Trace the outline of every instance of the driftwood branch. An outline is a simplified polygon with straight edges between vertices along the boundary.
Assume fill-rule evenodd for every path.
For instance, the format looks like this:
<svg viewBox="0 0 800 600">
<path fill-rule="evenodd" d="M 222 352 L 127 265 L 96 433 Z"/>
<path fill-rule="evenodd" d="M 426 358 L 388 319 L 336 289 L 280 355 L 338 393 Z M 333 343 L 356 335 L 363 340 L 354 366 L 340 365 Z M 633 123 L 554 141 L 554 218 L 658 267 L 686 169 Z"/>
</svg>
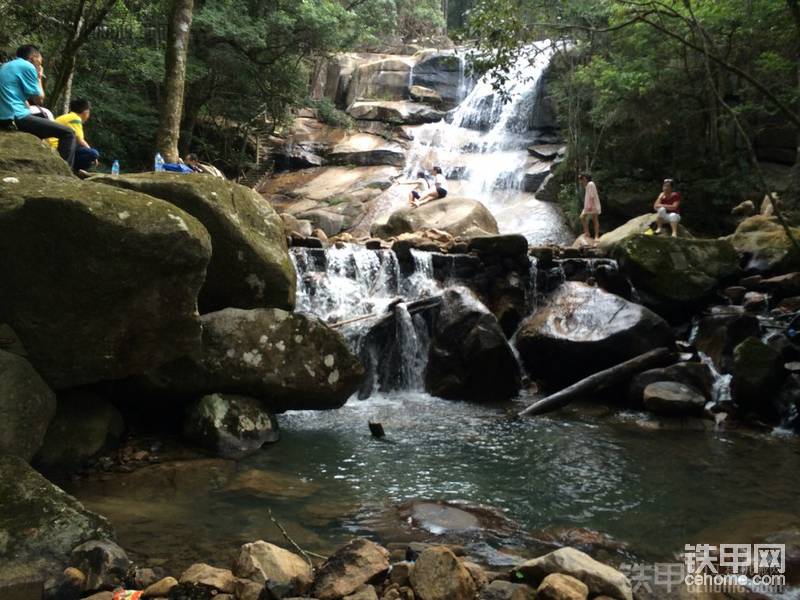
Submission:
<svg viewBox="0 0 800 600">
<path fill-rule="evenodd" d="M 269 518 L 276 526 L 280 531 L 284 538 L 302 555 L 313 571 L 315 567 L 310 557 L 327 560 L 327 557 L 305 550 L 296 542 L 291 538 L 286 530 L 278 520 L 274 517 L 271 508 L 267 508 Z"/>
<path fill-rule="evenodd" d="M 608 369 L 595 373 L 564 389 L 536 402 L 519 413 L 518 416 L 534 416 L 549 412 L 565 406 L 575 399 L 625 381 L 634 375 L 646 370 L 672 364 L 676 358 L 668 348 L 660 348 L 638 356 Z"/>
<path fill-rule="evenodd" d="M 372 313 L 355 317 L 327 325 L 334 328 L 365 320 L 379 318 L 381 323 L 385 320 L 392 319 L 395 307 L 402 302 L 402 298 L 395 298 L 389 304 L 384 312 L 380 313 Z M 409 313 L 413 315 L 425 309 L 434 307 L 441 304 L 441 296 L 428 297 L 408 303 L 406 307 Z"/>
</svg>

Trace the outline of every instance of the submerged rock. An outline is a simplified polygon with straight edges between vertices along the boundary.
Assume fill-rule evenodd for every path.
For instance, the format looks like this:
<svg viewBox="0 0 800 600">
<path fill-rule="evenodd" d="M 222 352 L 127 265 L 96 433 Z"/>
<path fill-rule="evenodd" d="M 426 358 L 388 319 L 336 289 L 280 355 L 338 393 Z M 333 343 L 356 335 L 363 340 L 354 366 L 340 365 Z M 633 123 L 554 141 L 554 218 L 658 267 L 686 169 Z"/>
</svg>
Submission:
<svg viewBox="0 0 800 600">
<path fill-rule="evenodd" d="M 280 438 L 277 422 L 273 416 L 263 408 L 260 401 L 251 397 L 223 394 L 211 394 L 201 398 L 191 406 L 184 422 L 184 436 L 224 458 L 240 458 L 256 452 L 267 443 L 276 442 Z"/>
<path fill-rule="evenodd" d="M 405 233 L 412 233 L 432 229 L 442 230 L 454 236 L 469 238 L 498 234 L 498 229 L 495 219 L 485 206 L 478 201 L 467 198 L 449 197 L 427 203 L 418 208 L 403 208 L 391 214 L 385 223 L 375 223 L 371 232 L 373 236 L 383 238 L 395 237 Z"/>
<path fill-rule="evenodd" d="M 560 573 L 572 576 L 585 584 L 588 588 L 589 593 L 594 596 L 603 594 L 622 600 L 634 600 L 630 581 L 625 575 L 616 570 L 593 559 L 586 554 L 572 548 L 567 547 L 559 549 L 541 557 L 524 562 L 513 569 L 510 574 L 513 580 L 519 577 L 528 582 L 538 585 L 551 573 Z"/>
<path fill-rule="evenodd" d="M 489 401 L 507 399 L 514 396 L 519 390 L 521 383 L 519 364 L 495 316 L 466 289 L 450 288 L 442 295 L 442 307 L 436 320 L 425 378 L 426 388 L 431 394 L 445 398 Z"/>
<path fill-rule="evenodd" d="M 199 297 L 200 312 L 209 312 L 229 307 L 245 308 L 276 307 L 290 310 L 294 307 L 296 276 L 288 252 L 282 221 L 267 200 L 253 190 L 225 180 L 200 174 L 143 173 L 134 175 L 97 177 L 93 180 L 144 193 L 175 205 L 190 214 L 203 224 L 210 234 L 213 252 Z"/>
<path fill-rule="evenodd" d="M 201 336 L 196 309 L 198 294 L 212 250 L 207 231 L 197 220 L 173 205 L 135 192 L 75 179 L 20 175 L 18 183 L 0 182 L 0 279 L 4 287 L 0 299 L 0 319 L 8 323 L 19 336 L 35 368 L 52 387 L 60 389 L 143 373 L 189 351 Z"/>
<path fill-rule="evenodd" d="M 159 369 L 148 376 L 148 383 L 164 393 L 192 396 L 214 393 L 240 394 L 258 398 L 266 410 L 273 412 L 292 410 L 320 410 L 337 408 L 343 405 L 358 386 L 364 373 L 363 365 L 350 351 L 341 335 L 314 318 L 277 309 L 227 309 L 202 316 L 203 332 L 202 343 L 188 355 Z"/>
<path fill-rule="evenodd" d="M 56 396 L 38 375 L 28 361 L 18 355 L 0 350 L 0 454 L 11 454 L 28 461 L 38 452 L 43 442 L 50 422 L 56 411 Z"/>
<path fill-rule="evenodd" d="M 410 581 L 415 594 L 421 600 L 473 600 L 476 594 L 476 586 L 470 573 L 454 554 L 446 546 L 438 546 L 425 549 L 417 559 L 410 574 Z"/>
<path fill-rule="evenodd" d="M 526 368 L 531 376 L 555 384 L 568 384 L 658 347 L 670 346 L 673 342 L 673 336 L 666 322 L 649 309 L 599 289 L 577 282 L 565 282 L 548 300 L 548 304 L 523 322 L 516 336 L 516 345 Z"/>
<path fill-rule="evenodd" d="M 73 548 L 89 540 L 112 539 L 113 533 L 110 524 L 102 517 L 85 509 L 82 504 L 48 481 L 17 457 L 0 456 L 0 581 L 13 574 L 17 568 L 22 567 L 31 570 L 44 578 L 60 573 L 66 565 Z"/>
<path fill-rule="evenodd" d="M 336 600 L 353 593 L 363 585 L 378 580 L 388 572 L 390 566 L 388 561 L 389 553 L 386 549 L 364 538 L 358 538 L 337 550 L 318 570 L 310 595 L 321 600 Z"/>
<path fill-rule="evenodd" d="M 54 152 L 47 142 L 27 133 L 17 132 L 0 132 L 0 179 L 7 176 L 16 177 L 22 174 L 56 175 L 67 177 L 73 177 L 70 167 L 58 154 Z"/>
</svg>

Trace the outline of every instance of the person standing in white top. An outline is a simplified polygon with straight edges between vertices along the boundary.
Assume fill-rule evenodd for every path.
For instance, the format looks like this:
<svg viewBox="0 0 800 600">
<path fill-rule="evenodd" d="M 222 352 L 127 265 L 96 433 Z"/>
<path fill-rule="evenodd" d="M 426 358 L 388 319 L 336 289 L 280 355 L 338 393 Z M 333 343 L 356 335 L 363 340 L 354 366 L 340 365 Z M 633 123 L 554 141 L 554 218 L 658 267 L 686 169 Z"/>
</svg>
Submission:
<svg viewBox="0 0 800 600">
<path fill-rule="evenodd" d="M 588 222 L 590 217 L 592 218 L 594 227 L 594 240 L 596 241 L 600 238 L 599 231 L 599 216 L 601 213 L 601 206 L 599 197 L 596 186 L 592 179 L 591 175 L 587 173 L 581 173 L 579 176 L 580 185 L 585 188 L 584 205 L 580 217 L 583 227 L 583 234 L 586 240 L 591 239 Z"/>
<path fill-rule="evenodd" d="M 434 188 L 418 200 L 417 200 L 411 204 L 416 207 L 420 206 L 425 203 L 436 199 L 443 199 L 447 194 L 447 190 L 446 188 L 447 184 L 441 168 L 438 166 L 433 167 L 434 179 Z"/>
</svg>

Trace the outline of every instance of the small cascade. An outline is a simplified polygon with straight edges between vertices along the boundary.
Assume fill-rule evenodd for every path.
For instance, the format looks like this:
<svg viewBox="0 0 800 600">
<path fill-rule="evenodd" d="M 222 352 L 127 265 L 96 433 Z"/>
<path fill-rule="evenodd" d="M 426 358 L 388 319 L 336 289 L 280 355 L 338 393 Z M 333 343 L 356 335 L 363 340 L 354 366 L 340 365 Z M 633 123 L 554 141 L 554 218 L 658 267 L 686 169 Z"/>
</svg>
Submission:
<svg viewBox="0 0 800 600">
<path fill-rule="evenodd" d="M 399 378 L 395 385 L 399 389 L 414 391 L 424 391 L 424 371 L 427 363 L 430 337 L 424 319 L 411 316 L 405 303 L 399 303 L 395 309 L 396 341 L 399 351 Z"/>
<path fill-rule="evenodd" d="M 732 374 L 723 374 L 719 372 L 711 358 L 703 352 L 698 352 L 702 362 L 709 367 L 713 377 L 713 383 L 712 387 L 711 400 L 714 405 L 726 404 L 731 402 L 731 393 L 730 386 L 732 378 Z"/>
</svg>

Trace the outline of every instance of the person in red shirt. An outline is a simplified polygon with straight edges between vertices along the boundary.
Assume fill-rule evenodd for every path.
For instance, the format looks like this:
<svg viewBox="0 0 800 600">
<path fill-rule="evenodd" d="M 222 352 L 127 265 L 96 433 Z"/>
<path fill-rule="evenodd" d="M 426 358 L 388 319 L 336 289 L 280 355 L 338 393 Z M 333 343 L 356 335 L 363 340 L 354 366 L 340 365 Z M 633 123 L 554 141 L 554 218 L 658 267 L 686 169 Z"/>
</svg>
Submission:
<svg viewBox="0 0 800 600">
<path fill-rule="evenodd" d="M 665 179 L 662 186 L 662 191 L 654 203 L 654 209 L 656 212 L 657 225 L 656 234 L 660 233 L 663 224 L 669 223 L 672 233 L 672 237 L 677 237 L 678 225 L 681 220 L 681 194 L 673 190 L 673 179 Z"/>
</svg>

